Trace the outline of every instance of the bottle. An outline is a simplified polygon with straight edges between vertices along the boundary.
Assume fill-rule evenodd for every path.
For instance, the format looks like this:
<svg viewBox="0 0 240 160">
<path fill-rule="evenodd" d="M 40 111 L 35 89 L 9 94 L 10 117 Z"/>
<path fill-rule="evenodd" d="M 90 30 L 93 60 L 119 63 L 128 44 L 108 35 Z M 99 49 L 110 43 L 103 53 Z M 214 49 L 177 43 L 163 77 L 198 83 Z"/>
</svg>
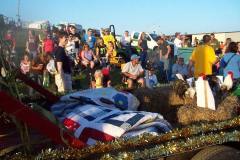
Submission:
<svg viewBox="0 0 240 160">
<path fill-rule="evenodd" d="M 43 78 L 43 85 L 45 88 L 49 87 L 49 73 L 46 71 L 44 71 Z"/>
</svg>

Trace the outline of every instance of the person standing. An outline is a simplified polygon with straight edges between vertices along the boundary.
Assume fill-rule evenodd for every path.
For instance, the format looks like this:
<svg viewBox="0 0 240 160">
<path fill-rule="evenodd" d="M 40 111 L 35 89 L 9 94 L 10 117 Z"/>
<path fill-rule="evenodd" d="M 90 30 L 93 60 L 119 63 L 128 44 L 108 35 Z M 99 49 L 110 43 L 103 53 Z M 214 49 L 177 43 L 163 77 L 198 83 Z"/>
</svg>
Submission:
<svg viewBox="0 0 240 160">
<path fill-rule="evenodd" d="M 84 38 L 84 42 L 88 44 L 90 49 L 94 49 L 96 41 L 96 39 L 94 35 L 92 35 L 92 29 L 88 29 L 87 34 L 85 34 Z"/>
<path fill-rule="evenodd" d="M 163 71 L 162 71 L 164 79 L 164 81 L 169 82 L 170 80 L 171 75 L 170 66 L 170 58 L 171 48 L 167 41 L 166 41 L 161 37 L 159 37 L 157 41 L 159 50 L 159 54 L 160 66 L 162 66 Z"/>
<path fill-rule="evenodd" d="M 103 30 L 104 34 L 103 32 L 103 37 L 104 43 L 107 47 L 107 49 L 110 41 L 114 44 L 114 48 L 116 48 L 116 42 L 115 44 L 116 41 L 113 35 L 111 33 L 110 35 L 110 30 L 111 29 L 107 28 Z"/>
<path fill-rule="evenodd" d="M 237 42 L 238 49 L 237 54 L 240 55 L 240 42 Z"/>
<path fill-rule="evenodd" d="M 11 47 L 11 52 L 14 53 L 15 53 L 16 44 L 16 40 L 13 34 L 13 31 L 12 30 L 8 30 L 7 33 L 4 38 L 5 40 L 5 41 L 9 42 L 9 43 Z"/>
<path fill-rule="evenodd" d="M 182 45 L 182 43 L 181 36 L 179 32 L 176 32 L 175 35 L 176 39 L 175 37 L 174 44 L 174 55 L 176 59 L 179 53 L 178 52 L 178 48 L 182 48 L 183 43 Z"/>
<path fill-rule="evenodd" d="M 223 49 L 222 50 L 223 55 L 224 54 L 228 52 L 228 51 L 227 48 L 228 50 L 228 46 L 232 41 L 232 39 L 230 38 L 226 38 Z"/>
<path fill-rule="evenodd" d="M 26 45 L 26 50 L 29 54 L 30 55 L 30 59 L 32 60 L 36 58 L 39 50 L 39 40 L 35 33 L 35 31 L 31 30 L 29 30 L 28 35 L 28 39 Z"/>
<path fill-rule="evenodd" d="M 223 69 L 224 76 L 225 78 L 230 70 L 233 74 L 233 79 L 236 79 L 240 78 L 240 55 L 237 54 L 238 48 L 237 43 L 235 42 L 230 42 L 230 44 L 228 46 L 228 52 L 224 54 L 223 58 L 222 58 L 220 63 L 222 68 L 223 68 Z"/>
<path fill-rule="evenodd" d="M 213 33 L 211 33 L 211 40 L 210 44 L 213 48 L 215 52 L 219 50 L 220 49 L 220 45 L 219 41 L 215 38 L 215 34 Z"/>
<path fill-rule="evenodd" d="M 147 52 L 148 48 L 146 36 L 145 32 L 142 32 L 142 33 L 139 40 L 138 41 L 138 46 L 141 50 L 140 55 L 140 59 L 142 67 L 145 68 L 147 59 Z"/>
<path fill-rule="evenodd" d="M 213 47 L 212 48 L 210 44 L 211 42 L 211 37 L 208 35 L 204 35 L 203 38 L 203 44 L 200 45 L 194 49 L 191 56 L 190 57 L 190 66 L 193 66 L 194 64 L 194 77 L 197 78 L 202 74 L 207 75 L 212 75 L 212 68 L 213 66 L 217 61 L 218 60 L 215 54 Z"/>
<path fill-rule="evenodd" d="M 72 91 L 72 87 L 71 68 L 69 57 L 67 55 L 65 51 L 65 47 L 67 43 L 68 38 L 67 37 L 67 33 L 65 32 L 60 32 L 59 35 L 59 43 L 57 48 L 55 52 L 56 62 L 57 73 L 55 76 L 55 82 L 57 86 L 59 92 L 61 93 L 68 92 Z"/>
<path fill-rule="evenodd" d="M 128 31 L 125 31 L 124 34 L 121 39 L 121 43 L 122 47 L 126 49 L 127 56 L 130 58 L 131 54 L 131 45 L 132 39 L 131 41 L 131 36 L 130 36 Z"/>
<path fill-rule="evenodd" d="M 44 39 L 43 44 L 43 51 L 45 52 L 42 52 L 49 55 L 53 55 L 52 54 L 54 50 L 54 41 L 52 39 L 50 34 L 48 34 L 46 39 Z"/>
<path fill-rule="evenodd" d="M 79 33 L 77 33 L 77 31 L 76 26 L 72 25 L 70 25 L 69 28 L 69 34 L 72 34 L 73 40 L 75 44 L 75 54 L 78 53 L 81 48 L 80 47 L 81 41 L 81 37 Z"/>
</svg>

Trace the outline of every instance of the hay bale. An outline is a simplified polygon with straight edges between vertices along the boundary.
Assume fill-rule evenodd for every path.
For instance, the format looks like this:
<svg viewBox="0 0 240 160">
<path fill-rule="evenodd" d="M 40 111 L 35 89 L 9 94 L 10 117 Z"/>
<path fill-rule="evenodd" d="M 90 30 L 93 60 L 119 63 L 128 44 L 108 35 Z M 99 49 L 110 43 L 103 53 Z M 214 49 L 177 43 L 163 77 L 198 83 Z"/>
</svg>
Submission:
<svg viewBox="0 0 240 160">
<path fill-rule="evenodd" d="M 138 99 L 140 101 L 140 105 L 138 109 L 138 110 L 143 111 L 154 112 L 159 113 L 164 116 L 164 118 L 168 120 L 171 123 L 176 123 L 176 114 L 177 108 L 187 103 L 187 104 L 191 104 L 193 100 L 189 99 L 182 99 L 178 96 L 176 95 L 171 86 L 164 86 L 166 87 L 154 88 L 155 89 L 142 88 L 136 89 L 133 93 Z"/>
<path fill-rule="evenodd" d="M 226 120 L 238 115 L 238 111 L 240 107 L 239 101 L 237 97 L 235 96 L 228 96 L 218 105 L 216 111 L 199 107 L 198 108 L 196 104 L 189 105 L 185 105 L 180 107 L 177 112 L 177 118 L 179 123 L 183 125 L 187 125 L 195 122 L 204 121 L 213 121 Z"/>
<path fill-rule="evenodd" d="M 140 101 L 140 105 L 138 110 L 143 111 L 153 112 L 160 113 L 167 120 L 172 124 L 180 124 L 185 125 L 201 121 L 213 121 L 224 120 L 229 119 L 237 115 L 239 110 L 240 106 L 238 98 L 234 96 L 230 96 L 226 97 L 223 101 L 219 102 L 217 106 L 217 110 L 215 111 L 208 109 L 197 107 L 196 103 L 196 99 L 193 100 L 189 98 L 185 98 L 183 99 L 176 95 L 171 86 L 164 87 L 151 89 L 145 88 L 140 88 L 132 92 Z"/>
</svg>

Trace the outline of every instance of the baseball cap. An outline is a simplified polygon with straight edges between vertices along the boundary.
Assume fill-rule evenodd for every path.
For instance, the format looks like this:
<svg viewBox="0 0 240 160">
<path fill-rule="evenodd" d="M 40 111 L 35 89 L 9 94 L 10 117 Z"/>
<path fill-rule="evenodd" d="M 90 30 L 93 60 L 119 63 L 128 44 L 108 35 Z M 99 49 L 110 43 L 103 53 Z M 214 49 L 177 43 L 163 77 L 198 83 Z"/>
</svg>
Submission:
<svg viewBox="0 0 240 160">
<path fill-rule="evenodd" d="M 105 28 L 104 31 L 106 32 L 110 32 L 110 29 L 109 28 Z"/>
<path fill-rule="evenodd" d="M 141 57 L 139 56 L 135 54 L 134 53 L 131 57 L 131 60 L 139 59 Z"/>
</svg>

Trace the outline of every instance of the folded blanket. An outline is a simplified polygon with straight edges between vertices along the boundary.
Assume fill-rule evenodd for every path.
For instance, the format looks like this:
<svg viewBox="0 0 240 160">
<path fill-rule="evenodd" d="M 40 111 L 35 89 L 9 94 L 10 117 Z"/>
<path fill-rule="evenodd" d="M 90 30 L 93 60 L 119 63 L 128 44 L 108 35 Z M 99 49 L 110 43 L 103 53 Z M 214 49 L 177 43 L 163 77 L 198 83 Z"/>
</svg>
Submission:
<svg viewBox="0 0 240 160">
<path fill-rule="evenodd" d="M 86 93 L 83 98 L 79 93 L 76 94 L 72 94 L 62 97 L 60 101 L 52 106 L 52 111 L 55 116 L 63 123 L 66 128 L 73 132 L 74 136 L 78 138 L 87 144 L 91 145 L 96 143 L 96 141 L 109 141 L 121 137 L 129 137 L 138 135 L 146 132 L 151 133 L 165 133 L 171 129 L 171 125 L 166 121 L 163 118 L 160 114 L 140 111 L 121 110 L 113 105 L 112 103 L 110 108 L 109 104 L 105 106 L 98 102 L 96 97 L 85 97 Z M 70 98 L 74 96 L 76 98 Z"/>
<path fill-rule="evenodd" d="M 85 97 L 85 102 L 86 100 L 88 105 L 89 103 L 88 99 L 89 100 L 90 100 L 97 105 L 104 106 L 112 107 L 116 107 L 122 110 L 137 110 L 138 107 L 140 103 L 136 97 L 130 93 L 126 92 L 120 92 L 114 89 L 109 87 L 109 88 L 89 89 L 77 92 L 61 97 L 60 101 L 75 101 L 78 99 L 83 102 Z"/>
</svg>

